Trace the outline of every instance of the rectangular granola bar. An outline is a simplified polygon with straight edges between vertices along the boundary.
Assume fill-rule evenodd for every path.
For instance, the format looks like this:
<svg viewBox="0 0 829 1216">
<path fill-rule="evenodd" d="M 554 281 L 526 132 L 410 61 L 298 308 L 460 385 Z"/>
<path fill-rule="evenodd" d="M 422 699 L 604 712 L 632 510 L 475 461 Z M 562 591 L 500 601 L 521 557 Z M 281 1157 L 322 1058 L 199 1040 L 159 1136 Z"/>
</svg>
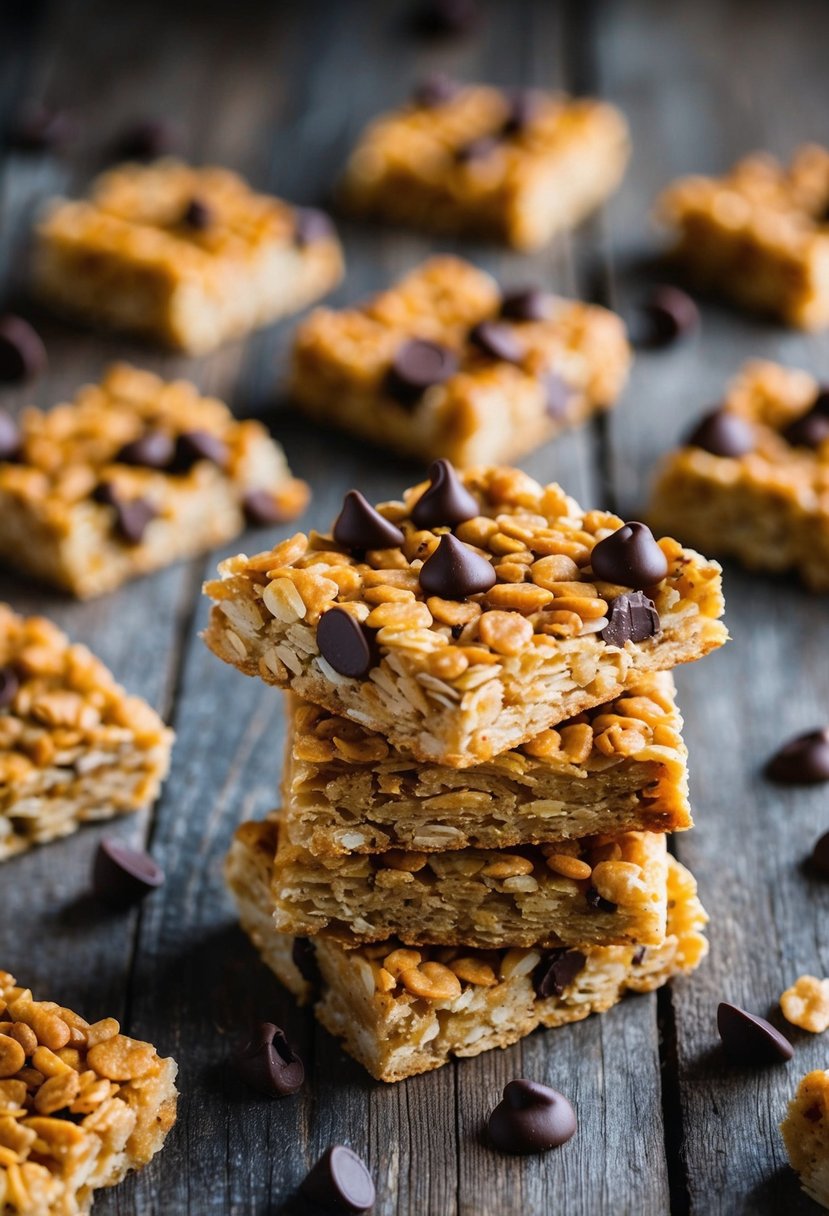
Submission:
<svg viewBox="0 0 829 1216">
<path fill-rule="evenodd" d="M 153 374 L 121 363 L 110 367 L 99 384 L 83 386 L 71 401 L 46 412 L 27 407 L 17 424 L 7 415 L 0 416 L 0 560 L 83 598 L 109 591 L 127 580 L 229 541 L 243 530 L 246 520 L 271 523 L 293 518 L 307 503 L 308 487 L 290 475 L 282 450 L 259 421 L 236 421 L 227 406 L 215 398 L 202 397 L 188 381 L 165 382 Z"/>
<path fill-rule="evenodd" d="M 361 549 L 337 541 L 332 534 L 297 535 L 270 552 L 228 559 L 205 589 L 215 604 L 204 640 L 222 660 L 383 735 L 395 747 L 425 761 L 466 769 L 527 741 L 551 726 L 619 695 L 634 677 L 700 658 L 726 641 L 720 567 L 666 537 L 657 544 L 640 524 L 628 529 L 616 515 L 583 510 L 556 485 L 542 486 L 517 469 L 480 467 L 458 479 L 450 467 L 437 465 L 428 488 L 422 483 L 374 513 L 351 495 L 334 531 L 348 540 L 378 535 L 386 547 Z M 646 545 L 652 566 L 645 576 L 661 575 L 645 592 L 602 580 L 590 567 L 599 541 L 619 551 L 634 537 Z M 445 522 L 461 502 L 469 516 L 448 532 Z M 347 515 L 363 512 L 352 532 Z M 614 577 L 636 578 L 620 569 Z"/>
<path fill-rule="evenodd" d="M 90 1212 L 95 1191 L 119 1183 L 129 1171 L 145 1166 L 160 1149 L 176 1118 L 175 1060 L 160 1057 L 153 1045 L 122 1035 L 117 1020 L 107 1017 L 91 1024 L 77 1014 L 50 1001 L 38 1001 L 8 973 L 0 970 L 0 1211 L 6 1216 L 77 1216 Z"/>
<path fill-rule="evenodd" d="M 687 755 L 670 672 L 635 677 L 624 694 L 479 765 L 463 770 L 420 762 L 391 748 L 379 734 L 290 695 L 288 699 L 288 738 L 283 786 L 282 831 L 289 842 L 316 855 L 383 852 L 389 850 L 494 849 L 633 830 L 674 831 L 692 827 L 687 785 Z"/>
<path fill-rule="evenodd" d="M 618 316 L 598 306 L 533 292 L 503 296 L 492 277 L 459 257 L 432 257 L 387 290 L 359 306 L 341 310 L 317 309 L 298 327 L 294 342 L 290 392 L 309 416 L 423 461 L 445 456 L 459 467 L 517 459 L 561 431 L 614 404 L 625 384 L 631 356 L 624 325 Z"/>
<path fill-rule="evenodd" d="M 342 251 L 331 224 L 322 213 L 294 207 L 278 199 L 254 192 L 237 174 L 215 167 L 195 168 L 170 158 L 149 165 L 125 164 L 100 175 L 84 200 L 54 199 L 37 226 L 33 273 L 36 290 L 49 304 L 93 323 L 127 330 L 192 353 L 200 353 L 300 309 L 323 296 L 339 282 L 343 272 Z"/>
<path fill-rule="evenodd" d="M 22 618 L 0 603 L 0 861 L 76 830 L 82 822 L 104 819 L 136 809 L 153 802 L 168 771 L 173 734 L 146 702 L 123 691 L 106 667 L 83 645 L 73 644 L 52 622 L 40 617 Z"/>
<path fill-rule="evenodd" d="M 460 85 L 442 76 L 425 81 L 405 107 L 375 119 L 363 133 L 349 160 L 341 191 L 347 206 L 360 213 L 429 230 L 497 240 L 520 249 L 538 248 L 559 231 L 572 227 L 602 203 L 618 186 L 629 158 L 630 142 L 622 113 L 607 103 L 532 90 L 505 90 L 483 85 Z"/>
<path fill-rule="evenodd" d="M 470 1056 L 515 1042 L 539 1026 L 556 1027 L 611 1008 L 627 992 L 650 992 L 675 975 L 693 971 L 708 952 L 702 931 L 707 919 L 696 895 L 696 885 L 688 870 L 669 857 L 667 933 L 661 945 L 644 947 L 602 945 L 550 951 L 516 948 L 493 950 L 446 947 L 406 949 L 393 940 L 348 950 L 328 938 L 297 939 L 274 930 L 271 889 L 277 825 L 274 820 L 244 824 L 237 833 L 227 862 L 227 880 L 237 902 L 243 927 L 267 964 L 300 1001 L 314 1000 L 317 1018 L 376 1079 L 390 1082 L 439 1067 L 452 1056 Z M 311 976 L 318 967 L 319 991 Z"/>
<path fill-rule="evenodd" d="M 746 364 L 729 387 L 722 408 L 705 418 L 679 448 L 666 456 L 658 469 L 648 515 L 653 527 L 668 529 L 689 543 L 703 545 L 716 554 L 736 557 L 749 568 L 777 572 L 796 571 L 813 591 L 829 591 L 829 398 L 812 374 L 756 359 Z"/>
</svg>

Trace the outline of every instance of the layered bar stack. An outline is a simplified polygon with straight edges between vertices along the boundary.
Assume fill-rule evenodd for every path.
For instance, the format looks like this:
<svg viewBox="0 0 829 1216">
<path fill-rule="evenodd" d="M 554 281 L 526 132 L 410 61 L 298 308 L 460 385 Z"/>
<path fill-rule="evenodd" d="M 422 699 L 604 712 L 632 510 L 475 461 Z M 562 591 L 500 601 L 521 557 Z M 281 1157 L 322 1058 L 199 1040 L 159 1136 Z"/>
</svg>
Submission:
<svg viewBox="0 0 829 1216">
<path fill-rule="evenodd" d="M 299 999 L 316 999 L 316 1015 L 377 1078 L 392 1081 L 520 1038 L 538 1025 L 554 1026 L 609 1008 L 628 990 L 646 991 L 695 966 L 705 954 L 704 919 L 692 876 L 666 852 L 666 832 L 691 826 L 682 726 L 669 669 L 712 651 L 726 640 L 719 566 L 606 512 L 584 511 L 556 485 L 542 486 L 515 469 L 483 467 L 459 475 L 446 461 L 436 461 L 426 482 L 376 509 L 351 491 L 330 534 L 297 535 L 265 554 L 232 558 L 205 590 L 215 603 L 205 641 L 220 658 L 289 692 L 287 753 L 281 813 L 238 831 L 227 865 L 244 926 L 270 966 Z"/>
</svg>

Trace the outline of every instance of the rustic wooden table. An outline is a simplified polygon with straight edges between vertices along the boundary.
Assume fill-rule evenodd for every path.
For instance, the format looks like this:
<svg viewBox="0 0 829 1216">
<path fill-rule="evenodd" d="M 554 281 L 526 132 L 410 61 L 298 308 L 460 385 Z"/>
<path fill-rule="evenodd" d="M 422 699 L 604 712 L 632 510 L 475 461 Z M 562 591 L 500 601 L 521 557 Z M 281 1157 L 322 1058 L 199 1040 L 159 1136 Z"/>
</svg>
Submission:
<svg viewBox="0 0 829 1216">
<path fill-rule="evenodd" d="M 179 1123 L 152 1167 L 97 1202 L 95 1212 L 169 1216 L 283 1212 L 304 1172 L 328 1144 L 344 1140 L 367 1158 L 378 1184 L 377 1214 L 448 1216 L 791 1213 L 816 1211 L 786 1167 L 777 1125 L 800 1074 L 828 1062 L 826 1041 L 802 1035 L 790 1066 L 764 1071 L 727 1068 L 716 1048 L 715 1009 L 724 997 L 764 1013 L 797 974 L 827 974 L 829 893 L 803 873 L 801 861 L 829 820 L 824 793 L 773 790 L 757 774 L 762 759 L 786 736 L 827 719 L 829 614 L 825 603 L 783 583 L 726 571 L 732 642 L 722 653 L 679 675 L 699 827 L 674 842 L 677 853 L 695 872 L 711 918 L 711 956 L 699 973 L 656 996 L 633 998 L 607 1015 L 389 1087 L 375 1083 L 282 991 L 242 936 L 223 888 L 221 866 L 234 826 L 275 803 L 281 748 L 280 697 L 215 661 L 197 637 L 206 615 L 198 586 L 222 554 L 212 554 L 81 606 L 6 577 L 0 591 L 18 610 L 46 612 L 98 652 L 127 686 L 159 707 L 179 733 L 171 776 L 157 808 L 117 825 L 122 838 L 145 842 L 168 874 L 165 888 L 132 914 L 104 916 L 86 895 L 90 861 L 101 831 L 91 828 L 4 866 L 0 875 L 0 962 L 39 991 L 96 1017 L 110 1014 L 181 1061 Z M 463 251 L 513 285 L 535 279 L 553 289 L 622 303 L 641 280 L 643 258 L 655 248 L 647 214 L 656 191 L 676 173 L 724 169 L 738 154 L 759 146 L 785 154 L 800 140 L 827 136 L 829 5 L 804 3 L 624 0 L 593 9 L 587 0 L 491 0 L 480 32 L 467 40 L 429 45 L 410 36 L 404 0 L 215 5 L 64 0 L 43 8 L 8 0 L 0 20 L 0 121 L 32 99 L 73 107 L 81 123 L 79 144 L 69 158 L 12 156 L 0 165 L 0 268 L 9 302 L 25 285 L 25 243 L 33 209 L 47 195 L 83 184 L 108 139 L 132 117 L 160 114 L 176 117 L 187 155 L 239 168 L 256 184 L 302 202 L 322 200 L 359 128 L 373 113 L 403 98 L 414 80 L 431 68 L 505 84 L 540 84 L 605 95 L 623 107 L 631 122 L 636 150 L 624 187 L 599 219 L 530 261 L 478 247 Z M 655 458 L 721 390 L 744 356 L 764 354 L 829 375 L 827 338 L 796 335 L 707 306 L 700 335 L 684 348 L 639 357 L 629 389 L 611 418 L 536 452 L 523 466 L 542 479 L 559 479 L 581 501 L 636 514 Z M 291 321 L 202 360 L 185 360 L 52 322 L 23 305 L 40 322 L 50 354 L 50 371 L 31 389 L 2 393 L 2 406 L 59 401 L 117 356 L 194 380 L 244 413 L 266 416 L 315 495 L 306 524 L 325 527 L 352 484 L 374 499 L 393 495 L 422 471 L 305 425 L 283 409 L 279 386 Z M 522 1074 L 566 1091 L 579 1110 L 579 1134 L 559 1152 L 522 1161 L 495 1156 L 480 1140 L 482 1120 L 507 1080 Z M 281 1022 L 307 1061 L 308 1083 L 297 1097 L 269 1104 L 240 1089 L 228 1060 L 232 1046 L 255 1015 Z M 357 298 L 421 259 L 434 245 L 419 237 L 343 223 L 349 274 L 335 301 Z"/>
</svg>

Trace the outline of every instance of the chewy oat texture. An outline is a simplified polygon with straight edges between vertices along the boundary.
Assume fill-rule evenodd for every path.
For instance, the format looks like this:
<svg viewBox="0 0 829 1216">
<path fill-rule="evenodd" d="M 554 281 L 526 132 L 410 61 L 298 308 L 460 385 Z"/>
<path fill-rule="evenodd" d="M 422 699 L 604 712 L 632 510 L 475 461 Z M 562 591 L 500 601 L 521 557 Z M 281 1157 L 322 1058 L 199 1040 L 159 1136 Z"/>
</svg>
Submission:
<svg viewBox="0 0 829 1216">
<path fill-rule="evenodd" d="M 435 256 L 365 304 L 338 311 L 319 308 L 296 329 L 290 387 L 292 396 L 310 416 L 424 461 L 444 456 L 459 467 L 516 459 L 561 431 L 614 404 L 626 381 L 631 357 L 623 323 L 615 314 L 599 306 L 530 292 L 513 308 L 487 273 L 456 257 Z M 419 383 L 399 382 L 394 369 L 414 341 L 437 345 L 445 354 L 430 374 L 424 366 Z M 475 326 L 495 326 L 496 347 L 483 347 L 474 340 Z"/>
<path fill-rule="evenodd" d="M 111 590 L 126 580 L 229 541 L 244 529 L 246 513 L 270 521 L 293 519 L 307 503 L 308 486 L 291 476 L 282 451 L 259 421 L 236 421 L 223 402 L 203 396 L 186 380 L 166 382 L 153 374 L 121 363 L 110 367 L 99 384 L 83 386 L 71 401 L 45 412 L 29 407 L 21 415 L 16 445 L 0 459 L 0 558 L 12 566 L 85 598 Z"/>
<path fill-rule="evenodd" d="M 277 821 L 261 823 L 245 823 L 237 832 L 227 863 L 227 881 L 238 903 L 242 924 L 267 964 L 300 1001 L 316 999 L 315 1015 L 378 1080 L 393 1081 L 441 1066 L 453 1055 L 472 1056 L 491 1048 L 508 1046 L 541 1025 L 552 1028 L 610 1008 L 628 991 L 652 991 L 674 975 L 693 971 L 708 951 L 702 931 L 707 918 L 698 901 L 693 876 L 671 857 L 667 863 L 667 934 L 655 947 L 603 946 L 556 950 L 524 949 L 481 950 L 465 947 L 407 948 L 392 940 L 348 951 L 331 939 L 316 937 L 304 945 L 321 972 L 319 994 L 308 977 L 307 965 L 298 970 L 293 937 L 275 931 L 273 920 L 272 871 L 277 842 Z"/>
<path fill-rule="evenodd" d="M 824 1208 L 829 1209 L 829 1071 L 815 1070 L 801 1079 L 796 1094 L 789 1103 L 787 1114 L 781 1126 L 784 1143 L 792 1167 L 796 1171 L 807 1194 Z"/>
<path fill-rule="evenodd" d="M 35 1001 L 30 990 L 19 986 L 12 975 L 0 970 L 0 1212 L 5 1216 L 80 1216 L 90 1211 L 95 1190 L 117 1184 L 131 1170 L 145 1166 L 161 1148 L 176 1116 L 175 1060 L 160 1057 L 153 1045 L 121 1035 L 118 1021 L 109 1017 L 90 1024 L 79 1015 L 50 1001 Z"/>
<path fill-rule="evenodd" d="M 762 360 L 748 362 L 727 389 L 721 416 L 746 424 L 739 449 L 702 437 L 714 450 L 709 450 L 690 439 L 663 459 L 657 473 L 647 518 L 654 528 L 671 530 L 686 543 L 703 546 L 715 554 L 735 557 L 751 569 L 779 572 L 795 571 L 813 591 L 829 591 L 829 402 L 822 387 L 810 373 Z"/>
<path fill-rule="evenodd" d="M 630 154 L 626 122 L 618 110 L 606 103 L 531 90 L 513 92 L 480 85 L 459 85 L 444 79 L 425 83 L 409 105 L 373 121 L 362 136 L 349 161 L 341 190 L 345 203 L 354 211 L 428 230 L 486 237 L 523 249 L 538 248 L 555 234 L 579 222 L 617 189 Z"/>
<path fill-rule="evenodd" d="M 308 223 L 309 214 L 275 198 L 253 192 L 239 176 L 221 167 L 196 168 L 168 158 L 149 165 L 125 164 L 96 178 L 86 200 L 53 200 L 37 226 L 33 276 L 37 291 L 51 305 L 91 322 L 134 332 L 192 353 L 199 353 L 300 309 L 325 295 L 343 276 L 342 252 L 332 227 L 316 212 L 316 223 Z"/>
<path fill-rule="evenodd" d="M 701 657 L 725 642 L 720 566 L 664 537 L 656 553 L 668 574 L 647 591 L 658 617 L 659 631 L 641 641 L 606 642 L 601 635 L 620 606 L 630 603 L 630 589 L 598 580 L 589 566 L 595 544 L 621 528 L 623 521 L 605 511 L 584 511 L 555 484 L 543 486 L 516 469 L 491 467 L 468 471 L 462 479 L 480 513 L 455 526 L 453 540 L 445 526 L 417 527 L 411 513 L 428 487 L 422 483 L 405 493 L 403 502 L 382 503 L 381 514 L 403 532 L 402 544 L 354 556 L 327 534 L 295 535 L 268 553 L 230 558 L 204 590 L 215 603 L 204 640 L 226 662 L 383 735 L 395 747 L 425 761 L 466 769 L 527 741 L 553 725 L 619 695 L 634 677 Z M 335 608 L 355 621 L 376 652 L 364 679 L 341 674 L 319 653 L 318 632 L 321 617 Z M 455 598 L 423 592 L 423 566 L 441 544 L 456 548 L 459 541 L 465 560 L 495 583 L 488 590 Z"/>
<path fill-rule="evenodd" d="M 0 605 L 0 862 L 33 846 L 73 832 L 81 823 L 134 810 L 153 801 L 168 770 L 173 735 L 150 706 L 117 685 L 108 669 L 84 646 L 73 643 L 45 617 L 21 618 L 5 605 Z"/>
</svg>

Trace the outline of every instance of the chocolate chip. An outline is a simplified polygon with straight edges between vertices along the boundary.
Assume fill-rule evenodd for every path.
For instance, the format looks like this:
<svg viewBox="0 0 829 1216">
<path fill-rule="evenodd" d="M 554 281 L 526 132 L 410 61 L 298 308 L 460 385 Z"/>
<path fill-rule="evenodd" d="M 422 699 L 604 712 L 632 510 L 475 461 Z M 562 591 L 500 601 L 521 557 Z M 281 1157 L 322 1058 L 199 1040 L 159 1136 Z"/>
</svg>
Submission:
<svg viewBox="0 0 829 1216">
<path fill-rule="evenodd" d="M 158 511 L 153 505 L 144 499 L 138 498 L 128 501 L 124 501 L 116 497 L 116 501 L 112 504 L 115 509 L 115 531 L 126 544 L 136 545 L 140 543 L 150 522 L 158 516 Z"/>
<path fill-rule="evenodd" d="M 23 318 L 10 314 L 0 317 L 0 382 L 14 383 L 33 378 L 43 370 L 47 361 L 45 346 L 34 328 Z"/>
<path fill-rule="evenodd" d="M 478 593 L 488 591 L 496 582 L 495 572 L 490 562 L 451 534 L 443 534 L 437 547 L 421 568 L 419 578 L 421 588 L 426 595 L 434 595 L 447 599 L 461 600 Z"/>
<path fill-rule="evenodd" d="M 188 203 L 182 214 L 181 223 L 194 231 L 205 231 L 210 227 L 213 221 L 213 214 L 211 208 L 204 201 L 194 197 Z"/>
<path fill-rule="evenodd" d="M 637 588 L 649 587 L 661 581 L 668 574 L 668 561 L 648 527 L 643 523 L 632 521 L 625 524 L 609 536 L 596 544 L 592 552 L 591 565 L 596 578 L 609 583 Z"/>
<path fill-rule="evenodd" d="M 509 106 L 508 113 L 503 125 L 502 131 L 505 136 L 510 136 L 522 134 L 537 120 L 541 107 L 541 96 L 537 90 L 527 89 L 508 91 L 506 96 Z"/>
<path fill-rule="evenodd" d="M 574 389 L 557 372 L 547 371 L 538 376 L 545 393 L 545 411 L 550 418 L 555 421 L 563 420 L 569 412 L 569 406 L 574 394 Z"/>
<path fill-rule="evenodd" d="M 315 987 L 319 985 L 320 975 L 315 948 L 308 937 L 298 937 L 293 940 L 292 951 L 292 960 L 303 978 Z"/>
<path fill-rule="evenodd" d="M 350 550 L 364 552 L 370 549 L 384 549 L 402 545 L 405 539 L 403 532 L 379 513 L 365 498 L 359 491 L 353 490 L 346 493 L 341 511 L 334 525 L 333 536 L 337 543 Z"/>
<path fill-rule="evenodd" d="M 21 435 L 16 421 L 6 410 L 0 410 L 0 461 L 12 461 L 18 456 L 21 446 Z"/>
<path fill-rule="evenodd" d="M 120 501 L 119 496 L 114 483 L 107 481 L 99 483 L 93 490 L 91 495 L 92 500 L 102 505 L 113 507 Z"/>
<path fill-rule="evenodd" d="M 176 441 L 171 471 L 178 473 L 189 472 L 195 463 L 202 460 L 207 460 L 221 468 L 226 467 L 229 457 L 228 448 L 222 439 L 210 432 L 199 430 L 181 432 Z"/>
<path fill-rule="evenodd" d="M 397 350 L 387 376 L 386 385 L 388 392 L 403 404 L 410 405 L 419 400 L 423 393 L 430 387 L 444 382 L 457 372 L 458 358 L 454 352 L 437 343 L 421 339 L 412 339 L 403 343 Z"/>
<path fill-rule="evenodd" d="M 20 680 L 14 668 L 10 666 L 2 666 L 0 669 L 0 708 L 6 708 L 12 704 L 16 696 L 20 686 Z"/>
<path fill-rule="evenodd" d="M 803 785 L 816 784 L 829 781 L 829 728 L 821 728 L 798 736 L 786 743 L 768 762 L 765 769 L 765 774 L 770 780 L 784 784 Z"/>
<path fill-rule="evenodd" d="M 808 412 L 792 422 L 781 432 L 784 439 L 793 446 L 816 449 L 829 439 L 829 390 L 820 390 Z"/>
<path fill-rule="evenodd" d="M 461 90 L 460 84 L 451 77 L 444 73 L 437 72 L 428 76 L 417 85 L 413 93 L 413 101 L 416 106 L 430 109 L 439 107 L 451 101 L 458 96 Z"/>
<path fill-rule="evenodd" d="M 639 946 L 634 953 L 631 960 L 633 966 L 640 966 L 644 960 L 647 952 L 645 946 Z"/>
<path fill-rule="evenodd" d="M 508 1083 L 504 1090 L 504 1097 L 491 1113 L 488 1123 L 489 1136 L 495 1147 L 504 1153 L 521 1154 L 543 1152 L 562 1145 L 573 1136 L 577 1128 L 577 1120 L 572 1105 L 563 1095 L 548 1087 L 522 1078 Z"/>
<path fill-rule="evenodd" d="M 705 415 L 686 438 L 686 444 L 700 448 L 716 456 L 738 458 L 753 451 L 756 445 L 755 433 L 750 423 L 732 411 L 720 408 Z"/>
<path fill-rule="evenodd" d="M 379 661 L 374 633 L 343 608 L 335 607 L 326 611 L 320 618 L 317 628 L 317 642 L 321 655 L 336 672 L 352 678 L 363 679 Z"/>
<path fill-rule="evenodd" d="M 41 152 L 61 148 L 73 138 L 76 133 L 75 123 L 65 111 L 44 106 L 38 106 L 22 116 L 8 131 L 6 141 L 8 147 L 19 152 Z"/>
<path fill-rule="evenodd" d="M 150 118 L 137 121 L 122 131 L 113 144 L 112 152 L 115 158 L 139 161 L 150 161 L 173 151 L 178 141 L 178 132 L 166 121 L 156 118 Z"/>
<path fill-rule="evenodd" d="M 304 1066 L 302 1061 L 289 1045 L 284 1032 L 276 1024 L 261 1021 L 254 1029 L 248 1041 L 237 1053 L 236 1065 L 239 1075 L 248 1086 L 269 1097 L 282 1097 L 294 1094 L 300 1089 L 304 1081 Z"/>
<path fill-rule="evenodd" d="M 294 232 L 294 239 L 297 246 L 303 248 L 320 241 L 331 238 L 334 230 L 330 217 L 322 211 L 314 208 L 296 208 L 294 214 L 295 227 Z"/>
<path fill-rule="evenodd" d="M 641 590 L 630 593 L 623 593 L 610 602 L 608 613 L 608 623 L 599 635 L 606 644 L 621 647 L 628 641 L 641 642 L 658 634 L 661 627 L 659 616 L 653 601 L 646 597 Z"/>
<path fill-rule="evenodd" d="M 480 508 L 474 496 L 466 489 L 456 471 L 448 460 L 442 458 L 433 462 L 428 471 L 430 484 L 411 509 L 411 520 L 419 528 L 430 529 L 442 526 L 451 528 L 480 514 Z"/>
<path fill-rule="evenodd" d="M 265 489 L 250 490 L 243 496 L 242 505 L 248 523 L 254 526 L 265 526 L 285 522 L 287 517 L 285 511 L 278 498 L 271 492 Z"/>
<path fill-rule="evenodd" d="M 774 1064 L 788 1061 L 793 1055 L 792 1045 L 779 1031 L 763 1018 L 753 1015 L 733 1004 L 721 1002 L 717 1011 L 717 1028 L 727 1056 L 734 1062 L 749 1064 Z"/>
<path fill-rule="evenodd" d="M 551 996 L 560 997 L 582 970 L 586 961 L 586 956 L 580 951 L 563 948 L 547 952 L 533 971 L 533 983 L 536 994 L 539 998 L 546 998 Z"/>
<path fill-rule="evenodd" d="M 553 297 L 539 288 L 527 288 L 506 293 L 502 296 L 500 315 L 509 319 L 518 321 L 537 322 L 549 319 L 553 309 Z"/>
<path fill-rule="evenodd" d="M 115 456 L 115 462 L 154 469 L 164 469 L 170 464 L 173 458 L 175 447 L 173 439 L 168 433 L 158 430 L 149 430 L 135 440 L 124 445 Z"/>
<path fill-rule="evenodd" d="M 459 36 L 468 34 L 474 30 L 480 19 L 480 8 L 477 0 L 421 0 L 414 13 L 414 25 L 417 32 L 429 36 Z"/>
<path fill-rule="evenodd" d="M 94 893 L 98 899 L 114 907 L 125 908 L 140 901 L 151 892 L 161 886 L 164 880 L 163 871 L 147 853 L 129 848 L 113 838 L 104 838 L 99 844 L 93 864 L 92 883 Z"/>
<path fill-rule="evenodd" d="M 459 146 L 455 150 L 454 156 L 457 162 L 463 164 L 487 159 L 500 144 L 500 140 L 494 136 L 484 135 Z"/>
<path fill-rule="evenodd" d="M 693 299 L 684 291 L 671 285 L 659 285 L 652 288 L 648 295 L 628 317 L 630 339 L 634 346 L 647 349 L 659 349 L 670 345 L 692 332 L 699 325 L 699 311 Z"/>
<path fill-rule="evenodd" d="M 594 910 L 609 913 L 614 913 L 617 909 L 618 905 L 608 900 L 601 896 L 595 887 L 591 885 L 586 892 L 585 896 L 588 906 Z"/>
<path fill-rule="evenodd" d="M 327 1149 L 302 1183 L 300 1189 L 304 1196 L 325 1210 L 337 1216 L 368 1211 L 375 1203 L 375 1189 L 370 1173 L 362 1160 L 350 1149 L 341 1145 L 335 1145 Z"/>
<path fill-rule="evenodd" d="M 510 326 L 493 321 L 483 321 L 473 327 L 469 333 L 469 339 L 472 344 L 485 354 L 495 359 L 512 363 L 520 363 L 524 353 L 522 344 L 515 336 Z"/>
</svg>

